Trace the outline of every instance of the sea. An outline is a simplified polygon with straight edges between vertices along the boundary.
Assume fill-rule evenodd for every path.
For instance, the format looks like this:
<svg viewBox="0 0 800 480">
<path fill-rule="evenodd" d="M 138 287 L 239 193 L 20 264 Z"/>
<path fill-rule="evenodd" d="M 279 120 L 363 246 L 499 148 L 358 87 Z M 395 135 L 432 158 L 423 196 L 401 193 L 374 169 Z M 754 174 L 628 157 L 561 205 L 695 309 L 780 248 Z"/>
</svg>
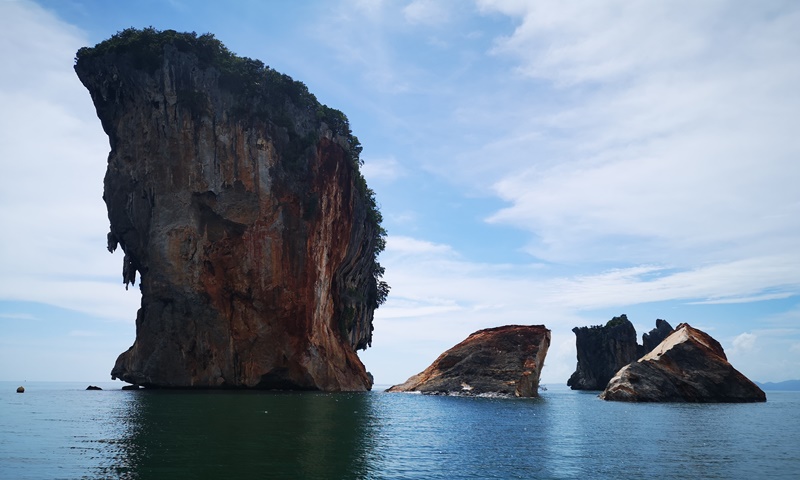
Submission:
<svg viewBox="0 0 800 480">
<path fill-rule="evenodd" d="M 800 478 L 800 392 L 767 392 L 768 402 L 753 404 L 641 404 L 602 402 L 595 392 L 573 392 L 565 386 L 551 385 L 535 399 L 485 398 L 386 393 L 379 387 L 368 393 L 314 393 L 231 391 L 120 390 L 120 382 L 96 384 L 104 390 L 87 392 L 85 383 L 0 382 L 0 479 L 221 479 L 225 478 L 304 479 L 730 479 Z M 15 393 L 20 384 L 26 393 Z"/>
</svg>

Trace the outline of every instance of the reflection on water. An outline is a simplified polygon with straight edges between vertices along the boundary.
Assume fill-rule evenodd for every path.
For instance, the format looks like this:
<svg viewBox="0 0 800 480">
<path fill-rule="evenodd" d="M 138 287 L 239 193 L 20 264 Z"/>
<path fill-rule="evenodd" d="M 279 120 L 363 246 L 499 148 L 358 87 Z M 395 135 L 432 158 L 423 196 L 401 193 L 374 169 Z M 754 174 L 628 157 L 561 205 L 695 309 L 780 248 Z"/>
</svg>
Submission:
<svg viewBox="0 0 800 480">
<path fill-rule="evenodd" d="M 377 478 L 381 479 L 522 478 L 660 478 L 797 478 L 800 461 L 800 392 L 774 392 L 766 403 L 725 405 L 631 404 L 600 401 L 594 394 L 551 389 L 538 399 L 457 398 L 373 392 L 361 394 L 237 392 L 136 391 L 107 390 L 88 393 L 81 388 L 27 386 L 24 395 L 14 393 L 17 384 L 0 387 L 0 479 L 103 478 L 153 479 L 158 478 Z"/>
<path fill-rule="evenodd" d="M 107 463 L 98 467 L 95 476 L 147 479 L 152 478 L 227 478 L 244 476 L 251 478 L 363 478 L 369 475 L 368 454 L 372 449 L 371 414 L 370 396 L 362 394 L 309 394 L 245 392 L 138 391 L 129 393 L 131 397 L 118 417 L 122 435 L 117 439 L 108 440 Z"/>
</svg>

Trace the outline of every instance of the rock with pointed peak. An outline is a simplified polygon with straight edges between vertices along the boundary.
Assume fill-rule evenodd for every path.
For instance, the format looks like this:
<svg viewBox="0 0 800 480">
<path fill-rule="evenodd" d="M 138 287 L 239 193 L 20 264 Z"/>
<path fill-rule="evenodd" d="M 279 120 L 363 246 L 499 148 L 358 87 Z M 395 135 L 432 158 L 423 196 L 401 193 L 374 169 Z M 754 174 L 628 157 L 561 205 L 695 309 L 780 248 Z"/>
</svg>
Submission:
<svg viewBox="0 0 800 480">
<path fill-rule="evenodd" d="M 605 400 L 639 402 L 765 402 L 766 397 L 764 392 L 729 363 L 722 347 L 717 341 L 704 332 L 682 323 L 652 351 L 638 360 L 620 369 L 610 381 L 600 397 Z"/>
</svg>

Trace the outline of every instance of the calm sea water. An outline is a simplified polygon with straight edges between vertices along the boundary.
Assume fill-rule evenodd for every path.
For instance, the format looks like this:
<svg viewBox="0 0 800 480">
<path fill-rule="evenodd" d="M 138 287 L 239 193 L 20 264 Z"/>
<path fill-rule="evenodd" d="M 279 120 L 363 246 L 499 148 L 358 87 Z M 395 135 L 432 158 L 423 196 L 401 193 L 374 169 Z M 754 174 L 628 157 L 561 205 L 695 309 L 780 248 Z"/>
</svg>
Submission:
<svg viewBox="0 0 800 480">
<path fill-rule="evenodd" d="M 119 391 L 120 383 L 101 384 L 105 391 L 85 391 L 86 384 L 54 383 L 25 383 L 26 394 L 14 393 L 18 385 L 0 381 L 0 479 L 111 478 L 281 478 L 326 479 L 349 478 L 481 478 L 721 478 L 797 478 L 800 474 L 800 392 L 768 392 L 768 403 L 711 405 L 610 403 L 599 400 L 594 393 L 574 392 L 560 386 L 552 387 L 538 399 L 507 399 L 440 397 L 375 392 L 360 394 L 233 392 Z"/>
</svg>

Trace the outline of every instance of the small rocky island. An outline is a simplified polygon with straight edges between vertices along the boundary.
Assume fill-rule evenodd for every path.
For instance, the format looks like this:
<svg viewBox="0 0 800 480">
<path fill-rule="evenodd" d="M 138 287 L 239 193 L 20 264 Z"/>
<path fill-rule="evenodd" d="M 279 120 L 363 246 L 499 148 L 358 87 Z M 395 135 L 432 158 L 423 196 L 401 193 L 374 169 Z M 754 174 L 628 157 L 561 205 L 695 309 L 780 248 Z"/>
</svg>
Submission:
<svg viewBox="0 0 800 480">
<path fill-rule="evenodd" d="M 606 400 L 641 402 L 766 402 L 766 395 L 760 388 L 738 371 L 729 363 L 722 347 L 717 341 L 704 332 L 683 322 L 662 342 L 640 359 L 622 368 L 610 381 L 600 397 Z"/>
<path fill-rule="evenodd" d="M 577 327 L 572 329 L 576 336 L 577 364 L 576 370 L 569 378 L 567 384 L 574 390 L 603 390 L 608 382 L 619 369 L 640 357 L 640 349 L 637 343 L 635 328 L 625 314 L 613 318 L 603 326 Z"/>
<path fill-rule="evenodd" d="M 541 325 L 531 326 L 510 325 L 477 331 L 461 342 L 438 357 L 428 368 L 399 385 L 389 388 L 387 392 L 417 392 L 429 394 L 475 396 L 501 396 L 534 397 L 538 396 L 539 379 L 551 338 L 550 330 Z"/>
<path fill-rule="evenodd" d="M 576 336 L 577 364 L 576 370 L 568 380 L 567 385 L 574 390 L 603 390 L 609 381 L 619 369 L 649 352 L 674 330 L 666 320 L 656 319 L 656 327 L 649 332 L 643 334 L 643 345 L 637 343 L 635 328 L 626 315 L 622 314 L 603 325 L 587 327 L 577 327 L 572 330 Z"/>
<path fill-rule="evenodd" d="M 386 241 L 374 195 L 359 170 L 361 146 L 343 113 L 320 104 L 305 86 L 255 60 L 235 56 L 210 34 L 200 35 L 151 29 L 126 29 L 92 48 L 79 49 L 74 70 L 91 96 L 111 146 L 103 192 L 110 222 L 108 250 L 124 250 L 122 277 L 126 287 L 134 284 L 138 272 L 142 297 L 133 346 L 119 356 L 111 375 L 144 387 L 301 389 L 335 391 L 370 390 L 373 381 L 355 351 L 371 346 L 374 310 L 384 301 L 389 288 L 381 279 L 383 270 L 376 260 Z"/>
</svg>

